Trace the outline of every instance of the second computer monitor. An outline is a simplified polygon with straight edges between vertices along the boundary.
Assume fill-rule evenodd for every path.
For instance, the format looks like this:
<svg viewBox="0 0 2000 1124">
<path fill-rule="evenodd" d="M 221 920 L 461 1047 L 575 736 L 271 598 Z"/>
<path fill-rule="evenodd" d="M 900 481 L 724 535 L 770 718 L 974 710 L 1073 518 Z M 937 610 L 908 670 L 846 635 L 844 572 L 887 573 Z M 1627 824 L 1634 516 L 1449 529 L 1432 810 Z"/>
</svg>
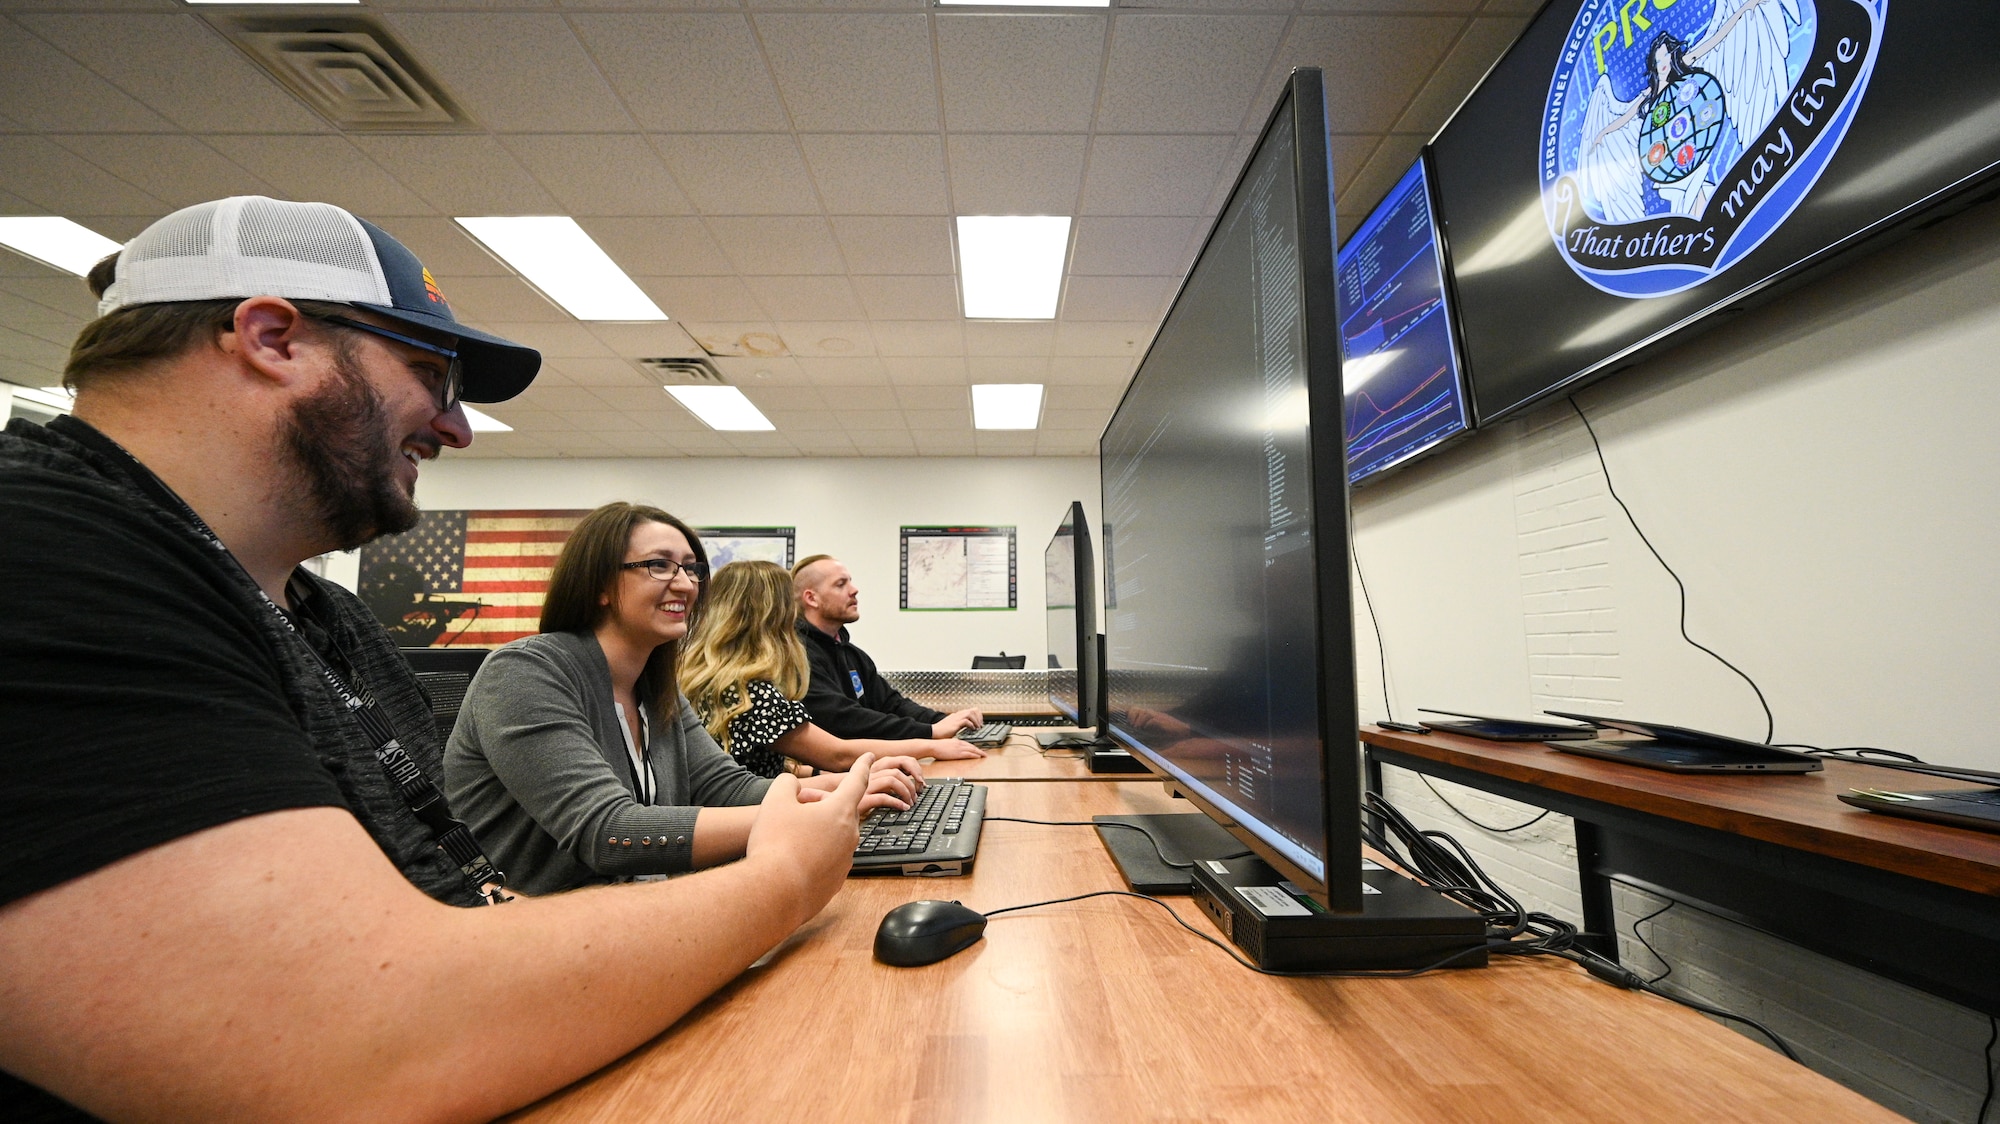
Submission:
<svg viewBox="0 0 2000 1124">
<path fill-rule="evenodd" d="M 1096 602 L 1096 574 L 1088 527 L 1081 501 L 1073 501 L 1045 550 L 1045 574 L 1049 699 L 1054 708 L 1081 728 L 1098 728 L 1102 717 Z"/>
</svg>

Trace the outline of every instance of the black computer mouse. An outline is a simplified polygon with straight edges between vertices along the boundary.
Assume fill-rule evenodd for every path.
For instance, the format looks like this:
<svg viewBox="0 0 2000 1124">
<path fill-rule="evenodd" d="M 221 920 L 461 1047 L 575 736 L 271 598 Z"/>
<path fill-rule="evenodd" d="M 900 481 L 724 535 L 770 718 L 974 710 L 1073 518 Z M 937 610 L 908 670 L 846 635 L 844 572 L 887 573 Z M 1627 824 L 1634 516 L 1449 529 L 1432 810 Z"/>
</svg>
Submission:
<svg viewBox="0 0 2000 1124">
<path fill-rule="evenodd" d="M 954 901 L 925 900 L 906 903 L 888 912 L 879 925 L 874 944 L 874 956 L 883 963 L 896 966 L 922 966 L 943 960 L 979 941 L 987 924 L 986 916 Z"/>
</svg>

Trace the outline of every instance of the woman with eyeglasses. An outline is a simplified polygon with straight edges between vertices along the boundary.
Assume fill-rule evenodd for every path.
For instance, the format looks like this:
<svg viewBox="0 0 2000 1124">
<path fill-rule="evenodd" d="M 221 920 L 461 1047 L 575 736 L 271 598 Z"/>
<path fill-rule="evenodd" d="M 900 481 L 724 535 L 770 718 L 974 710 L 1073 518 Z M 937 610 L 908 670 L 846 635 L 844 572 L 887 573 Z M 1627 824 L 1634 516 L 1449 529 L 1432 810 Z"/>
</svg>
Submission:
<svg viewBox="0 0 2000 1124">
<path fill-rule="evenodd" d="M 741 858 L 769 781 L 743 768 L 718 747 L 675 686 L 678 648 L 693 619 L 708 566 L 699 538 L 688 526 L 658 507 L 612 502 L 586 515 L 566 540 L 554 567 L 541 615 L 541 633 L 492 652 L 471 685 L 444 755 L 444 788 L 453 813 L 467 824 L 514 889 L 537 895 L 603 882 L 659 877 Z M 907 808 L 916 784 L 901 763 L 855 762 L 872 773 L 862 810 Z M 814 799 L 841 779 L 836 776 L 803 781 L 801 798 Z"/>
<path fill-rule="evenodd" d="M 708 587 L 701 621 L 691 630 L 679 673 L 683 691 L 711 735 L 742 765 L 761 776 L 774 777 L 781 772 L 843 771 L 864 753 L 876 753 L 878 762 L 898 758 L 970 759 L 986 756 L 976 745 L 953 739 L 842 739 L 814 724 L 802 703 L 811 676 L 808 657 L 797 630 L 798 605 L 789 571 L 768 561 L 741 561 L 720 570 Z"/>
</svg>

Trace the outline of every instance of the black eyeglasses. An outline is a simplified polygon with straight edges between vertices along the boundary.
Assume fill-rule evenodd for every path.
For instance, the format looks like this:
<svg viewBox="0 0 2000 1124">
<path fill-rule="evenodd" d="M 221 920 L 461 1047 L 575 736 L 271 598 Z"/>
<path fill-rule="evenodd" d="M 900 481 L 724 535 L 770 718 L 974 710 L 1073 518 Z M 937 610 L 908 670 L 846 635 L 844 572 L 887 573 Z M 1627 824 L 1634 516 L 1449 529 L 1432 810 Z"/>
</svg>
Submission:
<svg viewBox="0 0 2000 1124">
<path fill-rule="evenodd" d="M 708 565 L 698 562 L 682 563 L 666 558 L 651 558 L 620 564 L 619 569 L 623 570 L 642 569 L 650 577 L 659 582 L 670 582 L 678 575 L 685 574 L 690 581 L 698 585 L 706 581 L 709 575 Z"/>
<path fill-rule="evenodd" d="M 448 360 L 444 381 L 438 392 L 439 412 L 448 412 L 459 403 L 464 383 L 462 357 L 457 350 L 444 347 L 359 320 L 333 315 L 319 315 L 315 319 L 382 337 Z"/>
</svg>

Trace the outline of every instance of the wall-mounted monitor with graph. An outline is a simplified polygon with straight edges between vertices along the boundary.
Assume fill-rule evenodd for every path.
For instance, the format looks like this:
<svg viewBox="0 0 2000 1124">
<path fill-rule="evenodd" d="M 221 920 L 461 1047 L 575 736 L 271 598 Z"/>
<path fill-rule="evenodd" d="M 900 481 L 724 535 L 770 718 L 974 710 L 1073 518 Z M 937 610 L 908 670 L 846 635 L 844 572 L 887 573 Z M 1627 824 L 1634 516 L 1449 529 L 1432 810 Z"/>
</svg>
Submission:
<svg viewBox="0 0 2000 1124">
<path fill-rule="evenodd" d="M 1342 246 L 1338 254 L 1338 289 L 1349 477 L 1355 483 L 1428 453 L 1469 428 L 1470 417 L 1461 383 L 1461 369 L 1446 288 L 1444 259 L 1435 224 L 1425 160 L 1421 156 Z"/>
</svg>

